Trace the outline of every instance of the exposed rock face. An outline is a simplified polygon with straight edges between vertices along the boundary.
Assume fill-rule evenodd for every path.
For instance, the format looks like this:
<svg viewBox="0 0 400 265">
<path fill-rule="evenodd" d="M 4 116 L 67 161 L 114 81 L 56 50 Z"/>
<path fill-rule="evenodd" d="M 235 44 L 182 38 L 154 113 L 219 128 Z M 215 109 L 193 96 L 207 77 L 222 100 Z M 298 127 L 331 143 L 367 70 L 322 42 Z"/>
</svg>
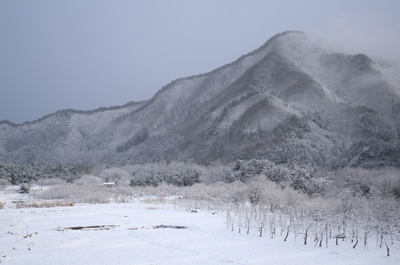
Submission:
<svg viewBox="0 0 400 265">
<path fill-rule="evenodd" d="M 215 160 L 232 161 L 238 159 L 265 158 L 278 163 L 291 162 L 334 167 L 349 165 L 377 166 L 382 165 L 400 165 L 399 139 L 400 123 L 400 79 L 385 68 L 375 63 L 365 55 L 348 55 L 337 53 L 301 32 L 286 32 L 275 36 L 258 49 L 233 62 L 206 74 L 175 80 L 161 89 L 150 100 L 114 108 L 83 112 L 68 110 L 55 113 L 33 122 L 17 125 L 6 122 L 0 123 L 0 159 L 20 163 L 44 162 L 89 163 L 107 162 L 112 163 L 136 163 L 177 160 L 207 163 Z"/>
</svg>

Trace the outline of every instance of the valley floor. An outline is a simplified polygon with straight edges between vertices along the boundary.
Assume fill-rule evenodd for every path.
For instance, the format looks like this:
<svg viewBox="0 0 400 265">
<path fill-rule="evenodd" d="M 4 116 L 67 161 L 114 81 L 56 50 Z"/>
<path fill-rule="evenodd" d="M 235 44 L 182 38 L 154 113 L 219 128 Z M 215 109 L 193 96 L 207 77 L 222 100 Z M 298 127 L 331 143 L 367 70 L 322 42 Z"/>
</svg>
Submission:
<svg viewBox="0 0 400 265">
<path fill-rule="evenodd" d="M 272 264 L 276 265 L 287 264 L 336 264 L 400 264 L 400 250 L 395 246 L 391 246 L 391 257 L 386 257 L 386 248 L 380 248 L 371 242 L 368 251 L 361 245 L 353 250 L 352 243 L 340 241 L 339 246 L 334 245 L 334 239 L 329 242 L 329 247 L 315 247 L 311 239 L 308 245 L 303 245 L 302 239 L 291 236 L 284 242 L 284 235 L 272 239 L 266 234 L 260 238 L 256 228 L 251 229 L 248 236 L 245 231 L 241 233 L 226 228 L 225 214 L 208 211 L 192 212 L 178 209 L 172 204 L 149 204 L 141 201 L 117 204 L 78 204 L 68 207 L 40 208 L 12 208 L 13 200 L 29 200 L 29 196 L 0 191 L 0 201 L 6 204 L 0 211 L 0 264 L 118 264 Z"/>
</svg>

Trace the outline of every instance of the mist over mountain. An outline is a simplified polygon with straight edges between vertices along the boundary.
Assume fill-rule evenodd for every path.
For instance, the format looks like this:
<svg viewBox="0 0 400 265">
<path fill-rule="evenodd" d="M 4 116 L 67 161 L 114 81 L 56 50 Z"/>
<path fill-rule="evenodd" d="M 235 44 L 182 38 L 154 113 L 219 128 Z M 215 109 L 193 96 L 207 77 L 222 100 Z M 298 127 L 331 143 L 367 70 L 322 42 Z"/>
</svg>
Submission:
<svg viewBox="0 0 400 265">
<path fill-rule="evenodd" d="M 133 164 L 161 161 L 188 161 L 206 164 L 214 161 L 229 162 L 239 159 L 268 159 L 276 163 L 296 163 L 335 168 L 349 166 L 378 167 L 387 165 L 400 166 L 400 78 L 384 67 L 363 54 L 350 55 L 339 53 L 301 32 L 286 32 L 274 36 L 258 49 L 241 57 L 235 61 L 205 74 L 175 80 L 161 89 L 149 101 L 131 102 L 123 106 L 89 111 L 63 110 L 34 121 L 18 125 L 6 121 L 0 122 L 0 159 L 15 163 L 43 163 L 94 164 L 98 163 Z"/>
</svg>

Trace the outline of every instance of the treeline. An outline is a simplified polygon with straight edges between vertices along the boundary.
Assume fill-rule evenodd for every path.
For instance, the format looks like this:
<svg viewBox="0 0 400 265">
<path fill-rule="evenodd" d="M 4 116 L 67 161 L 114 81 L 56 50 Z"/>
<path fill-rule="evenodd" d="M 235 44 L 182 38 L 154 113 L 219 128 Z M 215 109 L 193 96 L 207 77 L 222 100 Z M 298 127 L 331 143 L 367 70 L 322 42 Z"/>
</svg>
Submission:
<svg viewBox="0 0 400 265">
<path fill-rule="evenodd" d="M 351 189 L 353 193 L 361 194 L 365 196 L 373 196 L 378 193 L 400 198 L 400 171 L 394 168 L 371 169 L 353 168 L 346 168 L 334 171 L 330 171 L 305 165 L 299 165 L 291 163 L 283 164 L 277 164 L 265 159 L 252 159 L 247 161 L 239 160 L 230 164 L 217 163 L 206 166 L 192 163 L 176 162 L 166 163 L 166 162 L 135 165 L 118 166 L 114 167 L 102 164 L 93 167 L 85 166 L 54 164 L 20 165 L 3 162 L 0 162 L 0 181 L 5 184 L 17 185 L 21 183 L 28 183 L 53 179 L 60 179 L 71 183 L 85 175 L 91 175 L 99 177 L 105 182 L 112 182 L 122 186 L 151 186 L 156 187 L 163 183 L 179 186 L 190 186 L 196 183 L 210 184 L 217 182 L 231 183 L 237 180 L 247 184 L 254 176 L 263 175 L 269 180 L 284 186 L 289 186 L 294 189 L 310 196 L 334 196 L 339 190 Z"/>
<path fill-rule="evenodd" d="M 92 174 L 100 177 L 106 181 L 111 181 L 117 183 L 124 183 L 133 186 L 152 186 L 156 187 L 163 183 L 179 186 L 190 186 L 196 183 L 200 183 L 209 184 L 217 182 L 231 183 L 237 181 L 244 183 L 251 181 L 254 176 L 262 175 L 267 179 L 282 186 L 286 186 L 310 196 L 335 196 L 336 193 L 342 190 L 348 189 L 355 194 L 360 194 L 363 196 L 373 196 L 377 194 L 384 196 L 400 198 L 400 171 L 394 168 L 374 169 L 350 168 L 346 168 L 334 171 L 327 171 L 323 169 L 314 168 L 306 165 L 286 164 L 276 164 L 268 160 L 261 160 L 253 159 L 246 161 L 239 160 L 234 163 L 226 165 L 221 164 L 217 164 L 206 166 L 196 164 L 179 162 L 165 163 L 155 163 L 139 165 L 131 165 L 120 167 L 98 167 L 93 170 Z"/>
<path fill-rule="evenodd" d="M 349 189 L 355 194 L 360 194 L 364 196 L 373 196 L 377 194 L 390 197 L 400 198 L 400 171 L 394 168 L 373 169 L 351 168 L 346 168 L 334 171 L 328 171 L 304 165 L 297 165 L 292 163 L 282 164 L 277 164 L 265 159 L 254 159 L 246 161 L 240 160 L 230 164 L 217 163 L 207 166 L 192 163 L 176 162 L 166 163 L 166 162 L 137 165 L 130 165 L 113 167 L 108 165 L 98 165 L 94 167 L 57 164 L 18 165 L 4 162 L 0 162 L 0 179 L 3 183 L 17 185 L 21 183 L 42 182 L 51 179 L 60 179 L 71 183 L 85 175 L 91 175 L 99 177 L 105 182 L 113 182 L 117 185 L 126 186 L 151 186 L 156 187 L 162 184 L 169 184 L 177 186 L 190 186 L 197 183 L 211 184 L 217 182 L 231 183 L 237 181 L 244 183 L 251 181 L 254 176 L 262 175 L 267 179 L 280 185 L 289 187 L 311 196 L 335 196 L 339 190 Z"/>
<path fill-rule="evenodd" d="M 227 165 L 217 164 L 206 166 L 196 164 L 179 162 L 163 163 L 155 163 L 139 165 L 132 165 L 120 167 L 104 168 L 98 168 L 93 171 L 93 174 L 99 176 L 108 181 L 129 183 L 132 186 L 157 186 L 163 183 L 179 186 L 190 186 L 196 183 L 202 183 L 209 184 L 217 182 L 221 182 L 230 183 L 238 180 L 244 183 L 248 181 L 254 176 L 262 174 L 266 176 L 269 180 L 279 183 L 284 182 L 295 189 L 309 194 L 319 192 L 320 187 L 316 181 L 317 171 L 309 166 L 299 166 L 292 164 L 284 164 L 278 165 L 268 160 L 261 160 L 253 159 L 248 161 L 237 160 L 236 162 Z"/>
<path fill-rule="evenodd" d="M 23 183 L 28 183 L 35 182 L 40 180 L 53 179 L 60 179 L 64 180 L 68 182 L 73 182 L 74 179 L 77 179 L 86 174 L 89 174 L 91 170 L 91 167 L 82 165 L 64 165 L 60 163 L 56 164 L 38 164 L 22 165 L 5 162 L 0 162 L 0 181 L 4 184 L 8 184 L 17 185 Z"/>
</svg>

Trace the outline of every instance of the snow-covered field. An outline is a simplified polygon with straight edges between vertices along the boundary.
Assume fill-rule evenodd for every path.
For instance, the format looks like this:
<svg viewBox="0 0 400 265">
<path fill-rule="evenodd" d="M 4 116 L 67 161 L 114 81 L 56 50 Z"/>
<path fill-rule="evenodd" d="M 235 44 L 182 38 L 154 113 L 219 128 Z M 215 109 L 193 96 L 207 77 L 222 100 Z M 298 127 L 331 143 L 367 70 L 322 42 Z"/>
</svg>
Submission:
<svg viewBox="0 0 400 265">
<path fill-rule="evenodd" d="M 400 264 L 400 250 L 395 246 L 391 246 L 390 257 L 386 257 L 386 249 L 371 242 L 368 250 L 364 250 L 362 243 L 353 250 L 352 243 L 340 241 L 338 247 L 332 239 L 327 247 L 316 247 L 312 240 L 305 246 L 302 239 L 291 236 L 284 242 L 284 236 L 277 235 L 273 240 L 266 234 L 260 238 L 256 228 L 251 229 L 248 236 L 244 230 L 240 233 L 226 228 L 224 213 L 217 213 L 210 211 L 193 212 L 176 209 L 174 204 L 151 204 L 138 200 L 136 202 L 119 204 L 78 204 L 68 207 L 40 208 L 15 208 L 15 201 L 21 200 L 28 201 L 34 199 L 26 195 L 18 194 L 11 190 L 0 191 L 0 202 L 4 202 L 4 208 L 0 210 L 0 264 L 155 264 L 308 264 Z M 91 226 L 93 227 L 75 230 L 67 228 Z"/>
</svg>

